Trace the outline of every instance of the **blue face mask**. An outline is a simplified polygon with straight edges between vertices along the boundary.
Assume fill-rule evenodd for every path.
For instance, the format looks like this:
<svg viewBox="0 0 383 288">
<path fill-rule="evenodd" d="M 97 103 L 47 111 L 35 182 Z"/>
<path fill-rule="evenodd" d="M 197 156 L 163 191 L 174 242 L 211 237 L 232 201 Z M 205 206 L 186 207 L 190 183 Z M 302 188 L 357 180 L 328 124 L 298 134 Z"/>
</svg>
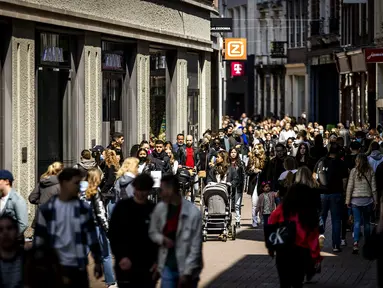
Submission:
<svg viewBox="0 0 383 288">
<path fill-rule="evenodd" d="M 90 184 L 86 181 L 80 181 L 80 192 L 83 193 L 86 191 L 89 185 Z"/>
<path fill-rule="evenodd" d="M 357 138 L 356 141 L 360 143 L 362 142 L 362 139 L 361 138 Z"/>
<path fill-rule="evenodd" d="M 103 161 L 105 160 L 103 154 L 100 155 L 100 160 Z"/>
</svg>

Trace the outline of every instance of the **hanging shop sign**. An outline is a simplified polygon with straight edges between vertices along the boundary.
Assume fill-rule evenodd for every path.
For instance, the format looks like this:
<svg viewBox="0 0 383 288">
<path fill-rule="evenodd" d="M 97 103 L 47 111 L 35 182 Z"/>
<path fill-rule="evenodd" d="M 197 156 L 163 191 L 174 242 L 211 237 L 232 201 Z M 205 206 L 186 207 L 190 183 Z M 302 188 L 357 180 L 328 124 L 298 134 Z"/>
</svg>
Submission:
<svg viewBox="0 0 383 288">
<path fill-rule="evenodd" d="M 345 52 L 341 52 L 336 54 L 338 72 L 341 74 L 344 74 L 351 73 L 352 70 L 351 67 L 350 59 L 349 58 Z"/>
<path fill-rule="evenodd" d="M 225 47 L 225 60 L 246 60 L 247 58 L 247 42 L 246 38 L 226 38 L 224 47 Z"/>
<path fill-rule="evenodd" d="M 273 41 L 271 42 L 270 53 L 270 57 L 273 58 L 287 58 L 287 42 L 283 41 Z"/>
<path fill-rule="evenodd" d="M 383 48 L 366 48 L 365 51 L 365 55 L 366 63 L 383 63 Z"/>
<path fill-rule="evenodd" d="M 211 18 L 211 32 L 232 32 L 233 23 L 233 19 L 231 18 Z"/>
<path fill-rule="evenodd" d="M 245 76 L 245 70 L 244 63 L 242 62 L 231 62 L 231 77 Z"/>
</svg>

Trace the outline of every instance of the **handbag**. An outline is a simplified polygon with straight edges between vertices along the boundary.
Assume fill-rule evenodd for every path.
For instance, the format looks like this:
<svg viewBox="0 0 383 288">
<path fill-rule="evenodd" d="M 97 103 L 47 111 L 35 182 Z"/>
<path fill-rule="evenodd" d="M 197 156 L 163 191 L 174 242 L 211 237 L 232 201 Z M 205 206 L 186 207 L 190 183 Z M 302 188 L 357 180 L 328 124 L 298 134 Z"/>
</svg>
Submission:
<svg viewBox="0 0 383 288">
<path fill-rule="evenodd" d="M 295 244 L 296 236 L 296 223 L 293 221 L 284 220 L 286 221 L 274 224 L 264 224 L 265 236 L 266 248 L 273 251 L 278 251 L 291 248 Z M 285 216 L 284 219 L 288 219 Z"/>
</svg>

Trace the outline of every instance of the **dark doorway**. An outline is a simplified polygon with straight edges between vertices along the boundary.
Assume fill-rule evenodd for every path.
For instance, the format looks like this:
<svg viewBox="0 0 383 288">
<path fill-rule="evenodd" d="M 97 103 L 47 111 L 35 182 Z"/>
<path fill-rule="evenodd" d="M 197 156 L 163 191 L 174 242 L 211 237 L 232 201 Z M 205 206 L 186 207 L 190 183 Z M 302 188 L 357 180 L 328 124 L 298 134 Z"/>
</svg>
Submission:
<svg viewBox="0 0 383 288">
<path fill-rule="evenodd" d="M 38 71 L 38 154 L 38 177 L 45 172 L 49 165 L 56 161 L 67 162 L 63 158 L 63 100 L 68 92 L 67 89 L 69 80 L 69 70 L 41 67 Z"/>
<path fill-rule="evenodd" d="M 117 127 L 118 123 L 122 123 L 122 91 L 123 81 L 124 75 L 120 73 L 103 72 L 103 121 L 109 123 L 109 135 L 111 135 L 115 132 L 120 132 L 123 127 Z"/>
<path fill-rule="evenodd" d="M 243 93 L 229 93 L 228 97 L 227 108 L 228 113 L 227 114 L 234 117 L 234 119 L 240 119 L 240 118 L 243 112 L 244 114 L 245 108 L 245 94 Z"/>
</svg>

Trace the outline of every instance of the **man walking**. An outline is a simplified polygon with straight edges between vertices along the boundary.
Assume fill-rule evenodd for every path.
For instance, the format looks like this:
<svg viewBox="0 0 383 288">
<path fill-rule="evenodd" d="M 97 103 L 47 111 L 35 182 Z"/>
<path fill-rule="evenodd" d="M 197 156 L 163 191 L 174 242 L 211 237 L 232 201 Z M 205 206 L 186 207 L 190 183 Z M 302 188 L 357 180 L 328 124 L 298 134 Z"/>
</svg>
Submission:
<svg viewBox="0 0 383 288">
<path fill-rule="evenodd" d="M 28 226 L 28 213 L 27 206 L 26 202 L 21 196 L 12 186 L 14 180 L 13 176 L 11 172 L 7 170 L 0 170 L 0 215 L 8 215 L 18 222 L 19 228 L 19 236 L 20 244 L 24 244 L 24 237 L 23 235 Z"/>
<path fill-rule="evenodd" d="M 70 288 L 84 288 L 89 287 L 89 283 L 87 271 L 88 257 L 88 246 L 90 249 L 95 262 L 94 273 L 96 278 L 100 278 L 102 275 L 101 263 L 100 259 L 101 253 L 91 209 L 87 204 L 78 198 L 79 188 L 80 182 L 83 178 L 82 172 L 74 168 L 66 168 L 58 175 L 60 186 L 60 194 L 51 198 L 46 204 L 40 206 L 35 230 L 34 245 L 36 247 L 47 245 L 50 248 L 55 249 L 59 257 L 66 283 L 65 287 Z"/>
<path fill-rule="evenodd" d="M 202 260 L 202 223 L 200 211 L 190 202 L 184 199 L 179 192 L 180 185 L 176 176 L 172 175 L 166 175 L 161 180 L 161 199 L 164 200 L 157 205 L 152 215 L 149 232 L 149 235 L 153 242 L 157 243 L 160 247 L 158 255 L 158 270 L 161 276 L 161 288 L 176 287 L 197 287 L 201 271 L 203 267 Z"/>
</svg>

